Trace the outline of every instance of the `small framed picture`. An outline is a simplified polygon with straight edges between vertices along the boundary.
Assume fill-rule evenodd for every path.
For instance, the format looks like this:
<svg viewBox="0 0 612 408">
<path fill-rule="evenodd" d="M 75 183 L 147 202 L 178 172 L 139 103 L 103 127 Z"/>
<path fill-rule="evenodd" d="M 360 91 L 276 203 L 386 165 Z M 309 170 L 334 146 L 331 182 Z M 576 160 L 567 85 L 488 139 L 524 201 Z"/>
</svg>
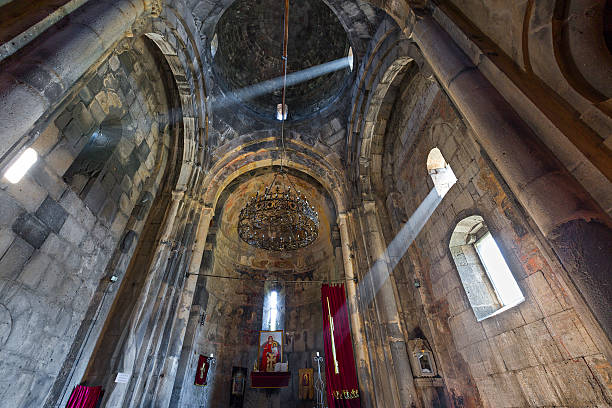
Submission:
<svg viewBox="0 0 612 408">
<path fill-rule="evenodd" d="M 275 369 L 275 363 L 282 363 L 283 339 L 284 331 L 281 330 L 277 331 L 260 331 L 259 340 L 259 350 L 258 354 L 259 358 L 259 372 L 273 372 Z"/>
</svg>

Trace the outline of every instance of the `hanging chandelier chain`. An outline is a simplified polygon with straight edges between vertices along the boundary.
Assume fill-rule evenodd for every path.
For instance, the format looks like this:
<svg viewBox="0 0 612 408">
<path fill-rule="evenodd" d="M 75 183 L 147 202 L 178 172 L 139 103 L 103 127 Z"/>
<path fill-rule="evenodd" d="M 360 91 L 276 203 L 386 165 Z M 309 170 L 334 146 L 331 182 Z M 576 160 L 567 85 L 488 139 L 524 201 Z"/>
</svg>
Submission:
<svg viewBox="0 0 612 408">
<path fill-rule="evenodd" d="M 289 10 L 289 0 L 285 0 L 284 24 L 283 31 L 283 45 L 282 66 L 283 83 L 281 107 L 281 149 L 280 166 L 282 172 L 283 166 L 283 162 L 286 151 L 284 139 L 284 130 L 286 111 L 286 87 L 287 77 L 288 55 L 288 42 Z"/>
<path fill-rule="evenodd" d="M 284 168 L 286 149 L 284 135 L 286 108 L 287 68 L 288 64 L 287 53 L 288 46 L 289 0 L 285 0 L 282 66 L 283 76 L 283 83 L 281 113 L 281 140 L 280 169 L 275 171 L 272 181 L 265 189 L 263 193 L 252 196 L 240 212 L 238 226 L 238 233 L 241 239 L 250 245 L 266 250 L 281 251 L 298 249 L 309 245 L 317 239 L 319 230 L 319 218 L 316 210 L 300 192 L 296 187 Z M 284 187 L 278 182 L 279 174 L 287 180 Z"/>
</svg>

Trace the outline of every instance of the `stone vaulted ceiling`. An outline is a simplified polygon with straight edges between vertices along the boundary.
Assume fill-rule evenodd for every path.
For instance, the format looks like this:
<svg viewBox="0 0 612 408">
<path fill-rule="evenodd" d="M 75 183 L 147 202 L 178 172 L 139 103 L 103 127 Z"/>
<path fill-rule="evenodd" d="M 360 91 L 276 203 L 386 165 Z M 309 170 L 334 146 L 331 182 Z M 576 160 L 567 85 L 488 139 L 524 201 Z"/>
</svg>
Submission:
<svg viewBox="0 0 612 408">
<path fill-rule="evenodd" d="M 259 249 L 249 245 L 240 239 L 237 232 L 238 219 L 240 211 L 252 195 L 263 190 L 272 180 L 274 176 L 270 168 L 263 168 L 245 174 L 232 182 L 225 190 L 218 202 L 215 217 L 218 228 L 216 236 L 214 274 L 237 278 L 246 277 L 257 279 L 274 278 L 305 281 L 326 279 L 334 265 L 331 238 L 331 229 L 336 217 L 334 206 L 329 196 L 320 184 L 302 173 L 294 172 L 288 175 L 295 187 L 308 197 L 313 206 L 317 209 L 320 221 L 319 236 L 312 244 L 299 250 L 278 252 Z M 232 298 L 234 302 L 248 303 L 251 295 L 255 296 L 260 289 L 256 283 L 245 285 L 243 281 L 222 279 L 212 279 L 207 285 L 208 290 L 221 298 Z M 318 286 L 309 285 L 301 295 L 308 299 L 315 299 Z M 300 299 L 293 300 L 299 303 Z"/>
<path fill-rule="evenodd" d="M 212 67 L 205 72 L 208 90 L 214 105 L 215 98 L 230 91 L 280 76 L 281 72 L 283 0 L 187 0 L 187 6 L 191 11 L 206 49 L 206 66 Z M 359 60 L 365 53 L 370 40 L 385 14 L 364 0 L 290 0 L 289 51 L 289 73 L 347 56 L 350 46 L 355 56 L 355 66 L 359 65 Z M 309 118 L 324 115 L 329 117 L 335 112 L 346 111 L 346 99 L 356 72 L 345 69 L 288 89 L 289 120 Z M 214 120 L 220 120 L 225 123 L 214 127 L 230 126 L 239 134 L 265 128 L 275 116 L 276 106 L 280 101 L 280 90 L 274 95 L 269 95 L 238 105 L 223 108 L 212 106 Z M 218 45 L 214 59 L 211 52 L 211 43 L 216 33 Z M 233 131 L 220 130 L 224 139 Z M 312 124 L 316 128 L 323 124 Z"/>
<path fill-rule="evenodd" d="M 237 0 L 223 14 L 217 25 L 218 47 L 213 63 L 215 73 L 228 91 L 239 89 L 281 76 L 282 70 L 282 26 L 284 10 L 284 2 L 276 0 Z M 303 0 L 291 2 L 289 17 L 288 74 L 319 65 L 348 55 L 349 43 L 346 33 L 333 11 L 320 0 Z M 291 117 L 303 117 L 328 104 L 343 88 L 351 71 L 347 67 L 336 72 L 321 76 L 287 88 L 287 100 Z M 274 116 L 277 104 L 281 99 L 281 90 L 279 89 L 271 95 L 265 95 L 248 101 L 247 105 L 261 115 Z"/>
</svg>

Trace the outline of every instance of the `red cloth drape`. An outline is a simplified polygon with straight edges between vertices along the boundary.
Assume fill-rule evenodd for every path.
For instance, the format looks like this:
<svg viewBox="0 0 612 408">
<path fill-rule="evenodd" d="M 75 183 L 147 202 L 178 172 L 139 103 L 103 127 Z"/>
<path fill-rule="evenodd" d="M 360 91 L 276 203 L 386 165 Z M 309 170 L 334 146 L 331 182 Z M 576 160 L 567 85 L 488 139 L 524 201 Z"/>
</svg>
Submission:
<svg viewBox="0 0 612 408">
<path fill-rule="evenodd" d="M 324 341 L 325 354 L 326 388 L 329 408 L 360 408 L 360 401 L 349 322 L 344 284 L 336 286 L 322 285 L 322 297 Z M 335 348 L 335 353 L 338 369 L 338 374 L 336 370 L 333 348 Z M 330 316 L 333 323 L 333 334 L 331 328 Z"/>
<path fill-rule="evenodd" d="M 96 405 L 101 396 L 102 392 L 102 387 L 98 386 L 92 387 L 77 385 L 73 391 L 66 407 L 67 408 L 95 408 Z"/>
</svg>

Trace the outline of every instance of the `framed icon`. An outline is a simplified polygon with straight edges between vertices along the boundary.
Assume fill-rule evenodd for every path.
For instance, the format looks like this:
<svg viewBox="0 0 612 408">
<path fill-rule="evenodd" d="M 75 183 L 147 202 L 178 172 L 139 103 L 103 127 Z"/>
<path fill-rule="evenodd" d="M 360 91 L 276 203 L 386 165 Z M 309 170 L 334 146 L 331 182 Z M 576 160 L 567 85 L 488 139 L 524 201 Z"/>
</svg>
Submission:
<svg viewBox="0 0 612 408">
<path fill-rule="evenodd" d="M 283 341 L 284 331 L 280 330 L 281 331 L 260 331 L 259 338 L 259 350 L 258 354 L 259 358 L 259 372 L 273 372 L 275 368 L 275 363 L 282 363 Z"/>
</svg>

